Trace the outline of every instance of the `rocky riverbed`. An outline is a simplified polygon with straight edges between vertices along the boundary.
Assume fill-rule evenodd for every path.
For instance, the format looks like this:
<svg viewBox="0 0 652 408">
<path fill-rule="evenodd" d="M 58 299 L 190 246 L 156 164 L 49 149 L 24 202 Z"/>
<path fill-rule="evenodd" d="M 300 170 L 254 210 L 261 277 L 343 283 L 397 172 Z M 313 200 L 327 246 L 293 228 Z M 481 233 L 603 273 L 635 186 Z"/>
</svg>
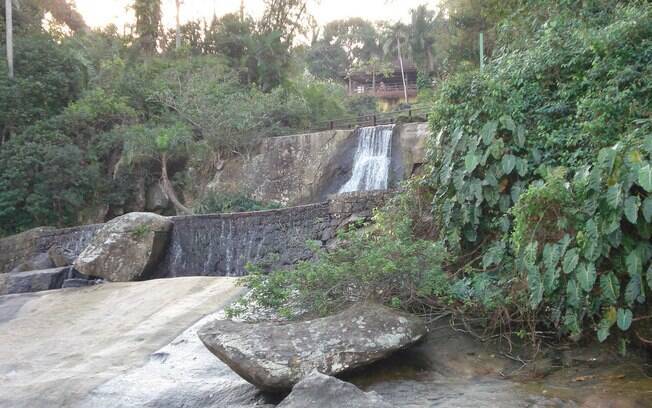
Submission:
<svg viewBox="0 0 652 408">
<path fill-rule="evenodd" d="M 241 293 L 234 280 L 226 278 L 180 278 L 145 282 L 113 283 L 91 287 L 0 297 L 0 407 L 171 407 L 274 407 L 285 396 L 264 394 L 242 379 L 206 349 L 197 335 L 198 329 L 216 318 L 223 318 L 222 308 Z M 373 391 L 392 407 L 650 407 L 652 399 L 652 372 L 642 356 L 619 357 L 608 346 L 545 354 L 535 374 L 519 362 L 504 355 L 494 345 L 486 345 L 444 324 L 438 327 L 433 326 L 424 341 L 387 359 L 341 378 L 368 392 Z"/>
</svg>

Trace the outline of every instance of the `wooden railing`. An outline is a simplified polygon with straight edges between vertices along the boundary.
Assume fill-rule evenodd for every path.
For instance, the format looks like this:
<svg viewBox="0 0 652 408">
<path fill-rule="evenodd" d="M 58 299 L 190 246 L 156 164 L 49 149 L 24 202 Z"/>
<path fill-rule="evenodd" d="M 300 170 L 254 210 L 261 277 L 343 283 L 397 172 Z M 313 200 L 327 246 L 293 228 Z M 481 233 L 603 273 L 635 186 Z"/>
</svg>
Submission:
<svg viewBox="0 0 652 408">
<path fill-rule="evenodd" d="M 409 84 L 405 87 L 401 84 L 382 85 L 376 84 L 375 90 L 372 86 L 362 86 L 351 89 L 351 94 L 358 94 L 373 95 L 380 98 L 401 98 L 405 96 L 405 92 L 407 91 L 408 97 L 415 97 L 418 92 L 417 84 Z"/>
<path fill-rule="evenodd" d="M 358 127 L 374 126 L 392 124 L 396 123 L 397 121 L 410 122 L 427 121 L 429 109 L 422 107 L 415 107 L 417 108 L 406 109 L 383 113 L 372 113 L 351 117 L 342 118 L 321 122 L 313 123 L 310 127 L 304 130 L 310 132 L 314 132 L 328 130 L 337 130 L 352 129 Z"/>
</svg>

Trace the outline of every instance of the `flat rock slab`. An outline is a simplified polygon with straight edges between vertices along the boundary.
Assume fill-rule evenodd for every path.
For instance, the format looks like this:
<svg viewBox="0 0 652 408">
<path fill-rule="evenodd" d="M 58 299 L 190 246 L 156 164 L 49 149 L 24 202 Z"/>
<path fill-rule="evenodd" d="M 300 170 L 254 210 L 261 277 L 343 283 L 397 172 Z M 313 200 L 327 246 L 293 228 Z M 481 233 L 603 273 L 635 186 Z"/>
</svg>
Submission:
<svg viewBox="0 0 652 408">
<path fill-rule="evenodd" d="M 241 293 L 236 280 L 229 278 L 178 278 L 134 283 L 111 283 L 79 289 L 66 289 L 33 294 L 0 296 L 0 407 L 24 408 L 67 407 L 74 406 L 87 397 L 99 386 L 142 366 L 152 359 L 151 355 L 167 345 L 200 319 L 220 309 Z M 145 382 L 135 385 L 144 388 L 151 387 L 151 383 Z M 181 382 L 184 378 L 177 378 L 175 382 Z M 119 396 L 124 392 L 117 390 Z"/>
<path fill-rule="evenodd" d="M 208 324 L 199 331 L 199 336 L 208 349 L 246 380 L 266 391 L 287 391 L 315 370 L 328 375 L 334 375 L 375 362 L 420 340 L 427 332 L 425 325 L 418 317 L 373 304 L 360 304 L 338 314 L 320 319 L 295 323 L 280 324 L 271 322 L 255 323 L 243 323 L 226 320 L 215 321 Z"/>
<path fill-rule="evenodd" d="M 383 400 L 377 393 L 373 392 L 365 393 L 354 385 L 314 371 L 313 374 L 305 378 L 294 387 L 291 393 L 277 408 L 304 408 L 308 407 L 331 408 L 391 408 L 392 406 Z"/>
</svg>

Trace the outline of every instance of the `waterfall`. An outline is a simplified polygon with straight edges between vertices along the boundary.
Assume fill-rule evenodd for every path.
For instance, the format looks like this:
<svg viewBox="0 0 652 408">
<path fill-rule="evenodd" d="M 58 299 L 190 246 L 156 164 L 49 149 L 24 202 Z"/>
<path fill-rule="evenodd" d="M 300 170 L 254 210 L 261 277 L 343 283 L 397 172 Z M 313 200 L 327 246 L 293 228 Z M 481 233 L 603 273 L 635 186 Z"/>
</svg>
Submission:
<svg viewBox="0 0 652 408">
<path fill-rule="evenodd" d="M 385 126 L 366 127 L 358 129 L 358 145 L 356 150 L 351 178 L 343 185 L 339 191 L 341 193 L 360 191 L 385 190 L 388 188 L 388 182 L 391 159 L 391 144 L 394 125 L 383 125 Z"/>
</svg>

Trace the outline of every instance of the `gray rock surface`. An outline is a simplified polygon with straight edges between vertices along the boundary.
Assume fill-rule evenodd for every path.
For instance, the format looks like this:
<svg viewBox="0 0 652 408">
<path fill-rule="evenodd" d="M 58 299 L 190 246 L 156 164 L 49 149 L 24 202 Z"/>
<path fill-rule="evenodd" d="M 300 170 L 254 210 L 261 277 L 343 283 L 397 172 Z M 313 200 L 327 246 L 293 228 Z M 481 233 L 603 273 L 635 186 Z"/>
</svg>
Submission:
<svg viewBox="0 0 652 408">
<path fill-rule="evenodd" d="M 73 265 L 75 258 L 73 252 L 62 247 L 58 245 L 53 245 L 48 251 L 48 255 L 53 264 L 57 267 L 63 267 Z"/>
<path fill-rule="evenodd" d="M 51 269 L 56 266 L 52 261 L 47 253 L 41 253 L 34 256 L 28 260 L 20 264 L 10 271 L 13 273 L 30 271 Z"/>
<path fill-rule="evenodd" d="M 209 350 L 246 380 L 264 390 L 271 391 L 289 390 L 297 383 L 315 370 L 333 376 L 377 361 L 420 340 L 426 333 L 426 327 L 418 317 L 398 312 L 382 306 L 371 304 L 358 304 L 336 315 L 304 322 L 281 324 L 271 322 L 253 323 L 242 323 L 226 320 L 215 321 L 204 326 L 199 333 L 200 338 Z"/>
<path fill-rule="evenodd" d="M 170 201 L 167 195 L 163 190 L 159 183 L 151 185 L 147 190 L 146 199 L 146 205 L 145 207 L 147 211 L 158 212 L 165 210 L 169 207 Z"/>
<path fill-rule="evenodd" d="M 179 407 L 183 408 L 249 406 L 246 396 L 257 396 L 256 388 L 240 378 L 206 350 L 195 334 L 181 335 L 203 317 L 221 309 L 241 293 L 236 280 L 227 278 L 180 278 L 145 282 L 111 283 L 84 288 L 60 290 L 20 295 L 0 296 L 0 407 L 17 408 L 86 407 L 98 408 L 137 407 Z"/>
<path fill-rule="evenodd" d="M 143 279 L 159 261 L 165 250 L 168 240 L 169 233 L 173 225 L 172 221 L 164 217 L 150 213 L 130 213 L 115 219 L 105 224 L 95 235 L 90 243 L 79 256 L 74 263 L 75 269 L 89 276 L 99 277 L 112 282 L 125 282 Z"/>
<path fill-rule="evenodd" d="M 68 266 L 63 268 L 59 268 L 22 272 L 13 272 L 4 274 L 0 274 L 0 295 L 6 295 L 38 292 L 61 288 L 65 279 L 70 275 Z"/>
<path fill-rule="evenodd" d="M 377 393 L 373 392 L 365 393 L 354 385 L 314 371 L 313 373 L 295 385 L 291 393 L 277 408 L 304 408 L 308 407 L 331 408 L 391 408 L 392 406 L 383 400 Z"/>
</svg>

